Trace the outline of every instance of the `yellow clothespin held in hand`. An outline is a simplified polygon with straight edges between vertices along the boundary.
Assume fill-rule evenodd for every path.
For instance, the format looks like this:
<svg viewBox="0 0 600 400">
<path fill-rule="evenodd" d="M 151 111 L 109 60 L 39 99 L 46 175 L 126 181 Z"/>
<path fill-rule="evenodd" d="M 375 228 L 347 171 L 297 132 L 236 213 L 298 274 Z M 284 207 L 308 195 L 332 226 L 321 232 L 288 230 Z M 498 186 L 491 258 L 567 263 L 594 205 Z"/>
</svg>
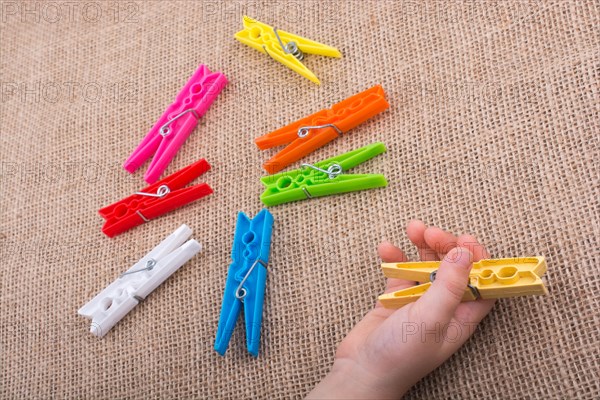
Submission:
<svg viewBox="0 0 600 400">
<path fill-rule="evenodd" d="M 320 85 L 319 79 L 301 62 L 304 57 L 304 53 L 338 58 L 342 57 L 340 51 L 335 48 L 274 28 L 266 24 L 257 21 L 247 16 L 243 16 L 243 21 L 244 29 L 236 33 L 234 37 L 241 42 L 269 56 L 306 78 Z"/>
<path fill-rule="evenodd" d="M 492 299 L 531 295 L 546 295 L 547 291 L 541 278 L 547 269 L 545 257 L 536 257 L 495 259 L 485 259 L 474 263 L 469 276 L 469 282 L 465 290 L 462 301 L 473 301 L 479 299 Z M 424 283 L 416 286 L 379 296 L 379 300 L 385 308 L 398 308 L 415 301 L 425 293 L 435 279 L 436 272 L 440 265 L 440 261 L 425 261 L 427 262 L 382 263 L 382 269 L 385 276 L 389 278 L 395 278 Z"/>
</svg>

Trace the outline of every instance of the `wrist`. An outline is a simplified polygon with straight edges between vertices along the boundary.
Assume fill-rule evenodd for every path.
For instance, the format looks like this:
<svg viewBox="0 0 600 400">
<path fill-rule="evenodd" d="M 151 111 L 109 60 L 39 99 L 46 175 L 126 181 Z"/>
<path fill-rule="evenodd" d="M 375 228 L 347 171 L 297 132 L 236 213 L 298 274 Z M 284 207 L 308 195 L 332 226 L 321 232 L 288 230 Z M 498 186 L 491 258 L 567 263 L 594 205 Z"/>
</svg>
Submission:
<svg viewBox="0 0 600 400">
<path fill-rule="evenodd" d="M 392 374 L 385 376 L 381 376 L 370 371 L 366 368 L 352 360 L 346 359 L 336 359 L 328 375 L 317 385 L 307 398 L 320 399 L 399 399 L 409 388 L 404 385 Z"/>
</svg>

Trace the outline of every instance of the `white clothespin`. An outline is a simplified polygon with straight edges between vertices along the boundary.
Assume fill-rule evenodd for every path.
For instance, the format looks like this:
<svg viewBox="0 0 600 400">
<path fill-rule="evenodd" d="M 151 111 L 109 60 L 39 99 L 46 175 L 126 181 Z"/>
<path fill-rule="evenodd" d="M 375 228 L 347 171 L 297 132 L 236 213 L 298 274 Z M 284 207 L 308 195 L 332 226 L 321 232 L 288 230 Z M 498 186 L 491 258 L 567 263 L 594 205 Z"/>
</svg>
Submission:
<svg viewBox="0 0 600 400">
<path fill-rule="evenodd" d="M 180 227 L 96 296 L 79 310 L 79 314 L 92 320 L 90 332 L 99 337 L 103 336 L 119 321 L 140 302 L 144 299 L 157 287 L 201 250 L 201 245 L 193 239 L 187 240 L 192 235 L 192 230 L 185 224 Z"/>
</svg>

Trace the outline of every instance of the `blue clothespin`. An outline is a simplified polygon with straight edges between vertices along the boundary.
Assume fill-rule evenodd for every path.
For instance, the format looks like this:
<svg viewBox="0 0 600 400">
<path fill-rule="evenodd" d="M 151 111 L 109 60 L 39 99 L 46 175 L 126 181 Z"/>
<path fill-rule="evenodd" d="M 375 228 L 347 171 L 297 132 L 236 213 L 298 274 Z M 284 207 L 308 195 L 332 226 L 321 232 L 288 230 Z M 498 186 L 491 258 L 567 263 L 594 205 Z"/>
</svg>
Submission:
<svg viewBox="0 0 600 400">
<path fill-rule="evenodd" d="M 220 355 L 224 355 L 227 349 L 238 317 L 243 304 L 246 330 L 247 349 L 253 357 L 258 357 L 263 305 L 267 274 L 267 267 L 270 251 L 273 217 L 267 209 L 263 209 L 252 220 L 244 212 L 239 212 L 237 222 L 232 251 L 232 260 L 228 272 L 214 348 Z"/>
</svg>

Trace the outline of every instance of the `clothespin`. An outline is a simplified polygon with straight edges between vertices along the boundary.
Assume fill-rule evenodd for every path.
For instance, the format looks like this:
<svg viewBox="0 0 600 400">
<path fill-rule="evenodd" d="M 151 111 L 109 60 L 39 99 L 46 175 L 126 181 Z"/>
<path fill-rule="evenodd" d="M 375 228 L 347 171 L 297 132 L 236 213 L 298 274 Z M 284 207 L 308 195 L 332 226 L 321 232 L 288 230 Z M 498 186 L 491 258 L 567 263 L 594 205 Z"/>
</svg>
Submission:
<svg viewBox="0 0 600 400">
<path fill-rule="evenodd" d="M 193 239 L 188 240 L 192 233 L 191 229 L 185 224 L 180 227 L 107 287 L 86 304 L 78 310 L 78 314 L 91 319 L 91 333 L 99 337 L 103 336 L 130 311 L 150 294 L 157 287 L 201 250 L 201 245 Z"/>
<path fill-rule="evenodd" d="M 220 355 L 224 355 L 228 347 L 237 320 L 243 305 L 245 323 L 247 348 L 252 356 L 257 357 L 259 349 L 263 305 L 267 274 L 267 266 L 269 258 L 273 220 L 272 216 L 267 209 L 262 209 L 252 220 L 244 212 L 239 212 L 234 238 L 232 253 L 232 259 L 227 276 L 214 348 Z"/>
<path fill-rule="evenodd" d="M 247 16 L 243 16 L 243 23 L 244 29 L 236 33 L 234 37 L 241 42 L 267 55 L 306 78 L 319 85 L 320 83 L 319 79 L 301 62 L 304 58 L 304 53 L 339 58 L 342 56 L 338 49 L 277 29 L 266 24 L 257 21 Z"/>
<path fill-rule="evenodd" d="M 545 258 L 537 255 L 537 257 L 492 259 L 481 260 L 473 264 L 469 277 L 469 282 L 465 290 L 462 301 L 473 301 L 479 299 L 492 299 L 531 295 L 546 295 L 547 291 L 541 278 L 547 269 Z M 382 269 L 385 276 L 389 278 L 405 279 L 411 281 L 426 282 L 416 286 L 379 296 L 379 300 L 385 308 L 399 308 L 420 298 L 432 284 L 441 261 L 427 261 L 425 262 L 389 263 L 382 264 Z"/>
<path fill-rule="evenodd" d="M 205 65 L 200 65 L 177 96 L 173 104 L 169 106 L 124 164 L 124 169 L 131 173 L 135 172 L 147 159 L 154 155 L 149 167 L 144 176 L 145 181 L 151 184 L 158 180 L 185 141 L 197 125 L 199 119 L 202 118 L 227 83 L 227 79 L 222 73 L 216 72 L 211 73 Z"/>
<path fill-rule="evenodd" d="M 332 108 L 320 111 L 263 136 L 256 138 L 255 142 L 259 149 L 263 150 L 282 145 L 290 144 L 279 152 L 264 164 L 263 168 L 269 173 L 276 173 L 338 137 L 388 108 L 390 104 L 386 101 L 384 90 L 379 84 L 369 89 L 348 98 L 332 106 Z"/>
<path fill-rule="evenodd" d="M 297 170 L 284 172 L 274 175 L 264 177 L 260 180 L 266 188 L 260 198 L 265 205 L 272 206 L 304 199 L 363 190 L 387 186 L 387 179 L 382 174 L 344 174 L 348 170 L 386 151 L 384 143 L 376 143 L 333 157 L 315 164 L 302 164 L 302 168 Z"/>
<path fill-rule="evenodd" d="M 147 187 L 124 199 L 99 210 L 100 215 L 106 220 L 102 230 L 108 237 L 113 237 L 143 223 L 208 195 L 213 192 L 210 186 L 205 183 L 183 188 L 190 182 L 211 169 L 209 164 L 204 158 L 196 162 L 154 184 Z"/>
</svg>

